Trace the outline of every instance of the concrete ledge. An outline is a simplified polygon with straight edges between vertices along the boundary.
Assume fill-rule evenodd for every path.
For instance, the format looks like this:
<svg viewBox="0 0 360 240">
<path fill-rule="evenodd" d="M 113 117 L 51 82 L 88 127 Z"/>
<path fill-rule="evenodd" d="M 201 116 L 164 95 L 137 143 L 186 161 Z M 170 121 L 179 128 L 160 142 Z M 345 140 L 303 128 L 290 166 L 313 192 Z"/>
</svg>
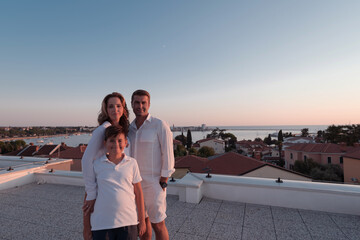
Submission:
<svg viewBox="0 0 360 240">
<path fill-rule="evenodd" d="M 83 180 L 82 173 L 81 172 L 77 172 L 65 171 L 55 170 L 54 172 L 50 172 L 48 170 L 44 171 L 35 173 L 35 181 L 39 183 L 64 184 L 63 185 L 84 186 L 84 182 Z"/>
<path fill-rule="evenodd" d="M 287 180 L 282 183 L 276 183 L 274 179 L 253 178 L 218 175 L 213 174 L 211 178 L 206 178 L 204 174 L 194 174 L 198 177 L 203 179 L 204 183 L 202 186 L 203 190 L 203 196 L 216 199 L 274 206 L 302 209 L 338 213 L 353 214 L 360 215 L 360 186 L 355 185 L 319 183 L 300 181 L 293 181 Z"/>
</svg>

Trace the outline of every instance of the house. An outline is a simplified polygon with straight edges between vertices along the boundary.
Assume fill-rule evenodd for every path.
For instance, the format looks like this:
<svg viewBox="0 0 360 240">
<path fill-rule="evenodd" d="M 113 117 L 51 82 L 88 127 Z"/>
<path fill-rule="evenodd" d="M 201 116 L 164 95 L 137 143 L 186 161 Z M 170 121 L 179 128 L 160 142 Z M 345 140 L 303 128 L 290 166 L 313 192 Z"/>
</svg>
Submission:
<svg viewBox="0 0 360 240">
<path fill-rule="evenodd" d="M 200 140 L 196 142 L 193 146 L 195 148 L 200 149 L 200 148 L 205 146 L 213 148 L 215 152 L 215 154 L 221 154 L 225 152 L 225 141 L 221 139 L 209 138 L 201 140 Z M 197 147 L 198 146 L 200 147 Z"/>
<path fill-rule="evenodd" d="M 359 184 L 360 182 L 360 150 L 358 150 L 344 155 L 343 158 L 344 181 L 346 183 L 355 183 Z"/>
<path fill-rule="evenodd" d="M 253 157 L 259 160 L 265 155 L 270 155 L 272 152 L 272 148 L 269 147 L 269 146 L 262 142 L 246 140 L 241 140 L 243 141 L 237 141 L 235 145 L 237 150 L 239 151 L 241 150 L 243 155 L 250 157 Z"/>
<path fill-rule="evenodd" d="M 70 171 L 82 171 L 81 160 L 84 153 L 86 149 L 87 145 L 81 144 L 79 146 L 75 147 L 70 147 L 64 151 L 56 152 L 53 154 L 49 156 L 52 158 L 71 159 L 73 160 L 73 165 L 72 163 Z"/>
<path fill-rule="evenodd" d="M 40 157 L 48 157 L 58 151 L 63 151 L 67 149 L 68 147 L 66 144 L 62 143 L 63 144 L 53 145 L 47 145 L 47 144 L 39 146 L 40 145 L 34 145 L 33 143 L 29 143 L 31 144 L 22 149 L 5 154 L 3 155 L 8 156 L 21 156 L 25 157 L 25 156 L 29 157 L 33 156 Z"/>
<path fill-rule="evenodd" d="M 283 149 L 285 149 L 296 144 L 303 143 L 313 143 L 317 142 L 311 137 L 305 137 L 296 136 L 292 137 L 289 137 L 284 139 L 283 145 Z"/>
<path fill-rule="evenodd" d="M 307 181 L 311 181 L 311 178 L 305 175 L 292 171 L 288 170 L 284 168 L 248 157 L 242 155 L 237 153 L 231 152 L 227 152 L 227 153 L 207 158 L 203 158 L 195 156 L 190 155 L 182 157 L 177 158 L 175 162 L 175 168 L 177 172 L 179 168 L 183 172 L 185 168 L 188 171 L 196 173 L 204 173 L 211 168 L 211 173 L 216 174 L 243 176 L 267 178 L 272 178 L 276 179 L 280 177 L 282 179 L 296 180 Z"/>
<path fill-rule="evenodd" d="M 329 143 L 299 143 L 285 149 L 285 167 L 289 169 L 293 169 L 293 166 L 296 160 L 306 160 L 310 158 L 316 162 L 323 165 L 328 164 L 337 164 L 343 167 L 343 156 L 348 153 L 354 151 L 360 147 L 354 147 L 337 144 Z"/>
</svg>

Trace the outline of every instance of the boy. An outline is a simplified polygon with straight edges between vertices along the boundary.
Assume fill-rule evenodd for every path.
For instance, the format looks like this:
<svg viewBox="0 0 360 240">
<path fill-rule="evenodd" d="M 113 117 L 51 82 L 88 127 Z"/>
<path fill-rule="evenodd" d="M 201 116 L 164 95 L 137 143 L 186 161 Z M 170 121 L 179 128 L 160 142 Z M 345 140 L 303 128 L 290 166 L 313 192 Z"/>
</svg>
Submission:
<svg viewBox="0 0 360 240">
<path fill-rule="evenodd" d="M 109 126 L 105 132 L 105 147 L 108 153 L 94 161 L 94 168 L 98 189 L 98 193 L 94 207 L 94 211 L 91 215 L 91 228 L 93 239 L 96 240 L 105 239 L 107 234 L 110 240 L 136 240 L 139 232 L 140 237 L 145 231 L 145 219 L 143 195 L 140 182 L 142 181 L 136 160 L 124 154 L 124 150 L 127 144 L 127 140 L 124 130 L 118 126 Z M 83 210 L 87 213 L 87 208 Z M 88 215 L 91 213 L 88 211 Z"/>
</svg>

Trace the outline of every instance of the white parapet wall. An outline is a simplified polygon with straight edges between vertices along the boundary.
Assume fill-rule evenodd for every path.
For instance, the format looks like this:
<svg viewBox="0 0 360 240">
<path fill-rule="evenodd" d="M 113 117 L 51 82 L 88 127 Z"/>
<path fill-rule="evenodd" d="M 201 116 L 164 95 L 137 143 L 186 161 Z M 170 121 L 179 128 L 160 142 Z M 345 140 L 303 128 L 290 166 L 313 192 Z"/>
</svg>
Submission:
<svg viewBox="0 0 360 240">
<path fill-rule="evenodd" d="M 72 163 L 72 159 L 55 159 L 33 158 L 29 157 L 20 159 L 19 157 L 14 157 L 0 156 L 0 163 L 4 166 L 10 166 L 11 170 L 4 169 L 4 168 L 0 170 L 0 190 L 8 189 L 32 183 L 37 181 L 36 176 L 37 173 L 42 173 L 44 174 L 49 172 L 49 169 L 55 169 L 64 165 L 68 165 Z M 67 171 L 59 171 L 62 172 L 69 172 Z"/>
<path fill-rule="evenodd" d="M 243 177 L 220 175 L 213 174 L 211 178 L 206 178 L 206 174 L 199 174 L 189 173 L 182 179 L 169 184 L 168 194 L 175 194 L 173 189 L 177 189 L 176 191 L 181 201 L 196 203 L 200 202 L 202 197 L 206 197 L 223 200 L 248 203 L 275 206 L 311 210 L 360 215 L 360 186 L 356 185 L 321 183 L 299 181 L 285 180 L 281 183 L 277 183 L 274 179 Z"/>
<path fill-rule="evenodd" d="M 207 197 L 221 200 L 248 203 L 302 209 L 339 213 L 360 215 L 360 186 L 356 185 L 321 183 L 301 181 L 285 180 L 281 183 L 278 183 L 273 179 L 242 177 L 212 174 L 212 178 L 206 178 L 206 174 L 200 174 L 188 173 L 185 177 L 174 182 L 169 181 L 168 194 L 178 195 L 180 201 L 195 203 L 199 203 L 203 197 Z M 20 167 L 13 171 L 0 171 L 0 190 L 16 187 L 34 182 L 83 186 L 84 184 L 81 172 L 59 171 L 60 170 L 49 171 L 48 164 L 42 166 Z"/>
<path fill-rule="evenodd" d="M 84 186 L 84 182 L 83 180 L 82 173 L 80 172 L 68 171 L 64 171 L 56 170 L 52 172 L 47 171 L 39 172 L 35 173 L 35 181 L 38 183 L 62 184 L 64 185 L 83 186 Z"/>
</svg>

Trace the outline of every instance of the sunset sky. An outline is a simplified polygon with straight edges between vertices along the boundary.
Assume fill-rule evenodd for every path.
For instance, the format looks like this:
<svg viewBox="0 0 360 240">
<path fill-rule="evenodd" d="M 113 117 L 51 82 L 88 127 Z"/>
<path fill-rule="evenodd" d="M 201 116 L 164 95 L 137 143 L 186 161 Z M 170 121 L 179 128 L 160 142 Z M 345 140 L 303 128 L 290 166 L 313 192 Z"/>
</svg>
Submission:
<svg viewBox="0 0 360 240">
<path fill-rule="evenodd" d="M 101 102 L 106 94 L 117 91 L 125 96 L 131 109 L 130 98 L 133 91 L 140 88 L 148 90 L 152 96 L 150 113 L 174 125 L 199 125 L 204 123 L 210 126 L 239 125 L 301 125 L 360 124 L 360 1 L 309 1 L 239 1 L 217 0 L 189 1 L 97 1 L 81 0 L 75 1 L 18 0 L 0 2 L 0 126 L 54 126 L 95 125 Z"/>
</svg>

